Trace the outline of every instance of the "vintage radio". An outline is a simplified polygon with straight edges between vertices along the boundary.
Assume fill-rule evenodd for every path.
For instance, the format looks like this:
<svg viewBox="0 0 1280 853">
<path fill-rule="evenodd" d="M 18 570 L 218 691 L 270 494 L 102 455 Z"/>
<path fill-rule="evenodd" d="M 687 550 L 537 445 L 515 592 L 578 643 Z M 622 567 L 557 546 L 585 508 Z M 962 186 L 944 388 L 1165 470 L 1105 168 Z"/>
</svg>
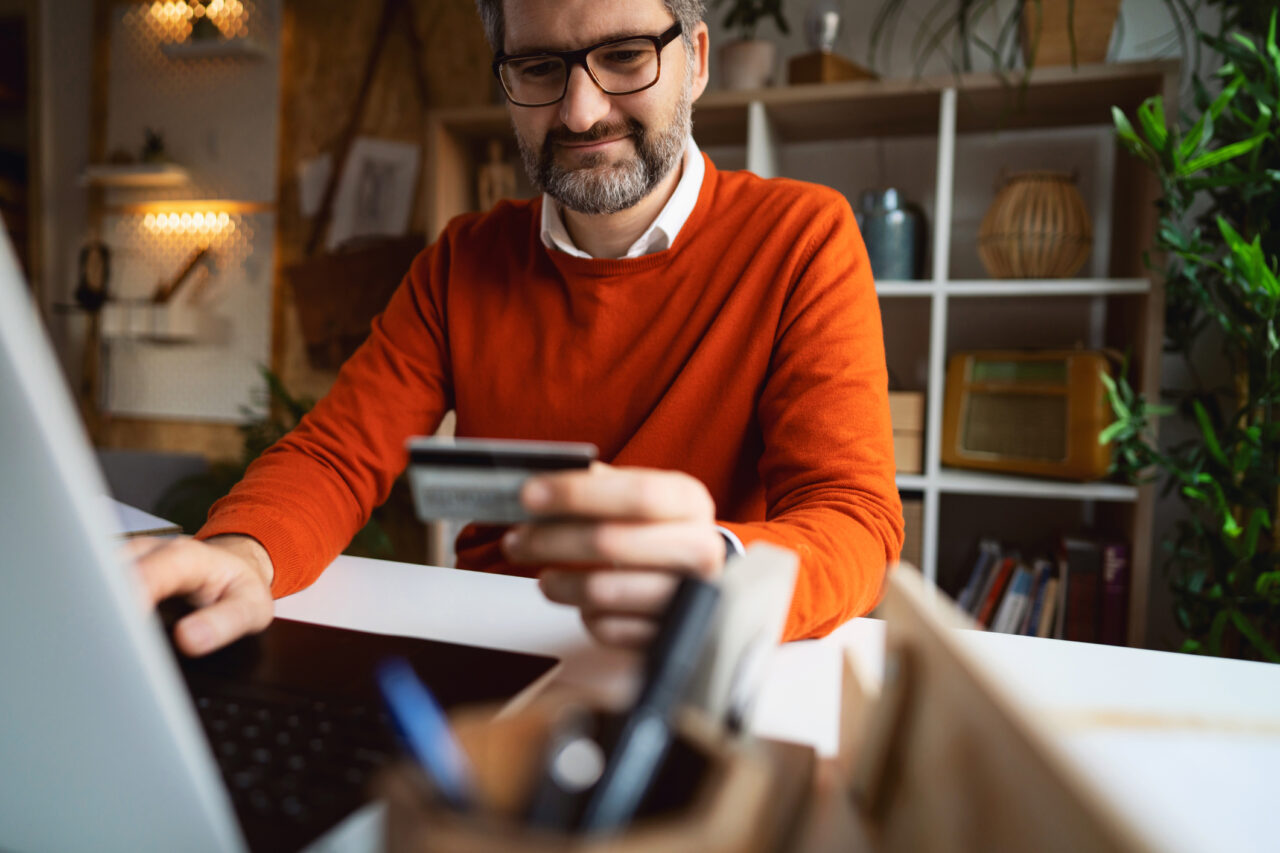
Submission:
<svg viewBox="0 0 1280 853">
<path fill-rule="evenodd" d="M 1100 375 L 1109 369 L 1109 358 L 1097 351 L 1071 350 L 1067 351 L 975 351 L 955 354 L 948 363 L 941 462 L 948 466 L 1076 480 L 1096 480 L 1106 474 L 1111 458 L 1111 446 L 1098 444 L 1099 433 L 1114 420 Z"/>
</svg>

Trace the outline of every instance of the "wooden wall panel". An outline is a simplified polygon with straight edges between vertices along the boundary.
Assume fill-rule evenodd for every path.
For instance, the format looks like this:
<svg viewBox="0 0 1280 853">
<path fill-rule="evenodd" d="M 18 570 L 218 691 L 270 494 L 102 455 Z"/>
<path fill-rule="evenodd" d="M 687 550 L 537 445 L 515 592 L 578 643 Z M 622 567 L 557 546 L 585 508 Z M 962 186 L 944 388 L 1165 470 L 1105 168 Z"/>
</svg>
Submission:
<svg viewBox="0 0 1280 853">
<path fill-rule="evenodd" d="M 347 0 L 286 0 L 284 22 L 282 116 L 280 140 L 277 265 L 284 266 L 300 260 L 311 222 L 301 217 L 298 199 L 298 164 L 333 149 L 351 111 L 381 9 L 381 3 L 351 3 Z M 489 103 L 493 89 L 489 67 L 491 55 L 472 0 L 413 0 L 413 11 L 424 54 L 417 58 L 425 75 L 431 109 Z M 422 144 L 425 136 L 425 116 L 415 93 L 408 40 L 393 32 L 383 54 L 365 111 L 361 134 Z M 329 389 L 336 373 L 313 369 L 307 361 L 290 290 L 277 273 L 273 325 L 273 367 L 294 393 L 320 397 Z M 415 204 L 413 229 L 425 229 L 424 204 Z"/>
</svg>

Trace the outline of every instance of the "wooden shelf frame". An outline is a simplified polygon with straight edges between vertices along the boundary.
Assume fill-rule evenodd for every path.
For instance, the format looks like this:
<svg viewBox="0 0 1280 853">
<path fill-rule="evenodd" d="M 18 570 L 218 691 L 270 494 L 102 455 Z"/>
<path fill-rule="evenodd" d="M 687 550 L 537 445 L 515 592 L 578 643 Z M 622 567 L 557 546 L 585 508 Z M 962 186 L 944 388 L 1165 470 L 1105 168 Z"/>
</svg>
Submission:
<svg viewBox="0 0 1280 853">
<path fill-rule="evenodd" d="M 1153 548 L 1154 485 L 1135 487 L 1117 483 L 1074 483 L 945 469 L 939 464 L 950 307 L 978 300 L 1027 300 L 1030 311 L 1043 298 L 1085 299 L 1090 307 L 1090 340 L 1097 343 L 1122 341 L 1131 346 L 1134 386 L 1152 398 L 1158 397 L 1164 306 L 1163 292 L 1151 279 L 1141 256 L 1154 231 L 1159 184 L 1141 168 L 1114 168 L 1111 187 L 1111 239 L 1106 278 L 1041 281 L 978 281 L 949 279 L 958 135 L 1002 134 L 1008 131 L 1110 126 L 1112 105 L 1131 113 L 1147 96 L 1164 95 L 1167 111 L 1177 110 L 1178 62 L 1155 61 L 1035 70 L 1027 81 L 990 74 L 969 74 L 919 80 L 867 81 L 771 88 L 745 92 L 708 92 L 694 110 L 694 134 L 700 146 L 745 148 L 746 167 L 766 178 L 778 175 L 778 147 L 795 142 L 925 136 L 937 139 L 930 278 L 922 281 L 883 281 L 876 288 L 881 300 L 907 300 L 928 305 L 925 471 L 896 478 L 901 491 L 917 494 L 924 500 L 922 571 L 930 581 L 937 582 L 941 504 L 943 495 L 991 496 L 1080 502 L 1082 514 L 1091 517 L 1095 501 L 1118 509 L 1104 514 L 1121 519 L 1131 546 L 1131 588 L 1128 642 L 1139 646 L 1145 640 Z M 428 232 L 436 235 L 452 216 L 475 208 L 472 178 L 491 138 L 512 139 L 506 106 L 433 111 L 428 118 Z M 1117 165 L 1127 156 L 1116 146 Z"/>
</svg>

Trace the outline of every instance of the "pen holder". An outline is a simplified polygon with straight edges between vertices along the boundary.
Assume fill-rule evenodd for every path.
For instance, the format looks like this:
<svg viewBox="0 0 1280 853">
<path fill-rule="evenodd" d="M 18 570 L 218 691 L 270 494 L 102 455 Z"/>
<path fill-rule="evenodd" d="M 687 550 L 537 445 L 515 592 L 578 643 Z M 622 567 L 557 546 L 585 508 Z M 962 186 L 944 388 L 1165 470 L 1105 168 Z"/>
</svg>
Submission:
<svg viewBox="0 0 1280 853">
<path fill-rule="evenodd" d="M 795 819 L 807 797 L 814 764 L 811 748 L 728 738 L 696 713 L 681 714 L 675 728 L 676 737 L 645 802 L 631 824 L 619 834 L 593 836 L 575 835 L 536 828 L 523 823 L 523 813 L 541 773 L 541 763 L 560 708 L 554 702 L 540 702 L 509 716 L 495 718 L 490 709 L 455 713 L 451 718 L 456 734 L 472 763 L 480 807 L 469 813 L 456 812 L 432 798 L 416 768 L 402 764 L 389 769 L 379 780 L 378 792 L 387 803 L 387 848 L 390 853 L 475 853 L 499 850 L 544 851 L 581 851 L 585 853 L 682 853 L 740 853 L 780 849 L 796 826 Z"/>
</svg>

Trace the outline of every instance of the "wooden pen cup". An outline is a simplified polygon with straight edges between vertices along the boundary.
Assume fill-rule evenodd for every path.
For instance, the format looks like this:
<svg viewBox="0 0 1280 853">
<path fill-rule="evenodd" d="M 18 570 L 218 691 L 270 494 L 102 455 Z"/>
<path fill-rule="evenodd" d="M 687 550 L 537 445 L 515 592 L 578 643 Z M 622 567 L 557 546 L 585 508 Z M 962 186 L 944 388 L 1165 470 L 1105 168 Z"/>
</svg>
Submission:
<svg viewBox="0 0 1280 853">
<path fill-rule="evenodd" d="M 683 853 L 755 853 L 780 849 L 796 826 L 795 819 L 806 798 L 813 769 L 812 749 L 783 744 L 781 753 L 766 743 L 729 738 L 693 712 L 679 716 L 676 736 L 654 784 L 632 823 L 619 834 L 586 836 L 549 831 L 527 825 L 522 818 L 538 779 L 550 736 L 562 705 L 542 700 L 513 715 L 495 718 L 489 710 L 468 711 L 451 716 L 455 732 L 472 764 L 481 807 L 469 813 L 456 812 L 432 798 L 418 769 L 402 764 L 389 769 L 378 782 L 378 794 L 387 802 L 387 850 L 393 853 L 476 853 L 500 850 L 543 851 L 584 851 L 588 853 Z M 777 755 L 785 753 L 789 760 L 778 762 Z"/>
</svg>

